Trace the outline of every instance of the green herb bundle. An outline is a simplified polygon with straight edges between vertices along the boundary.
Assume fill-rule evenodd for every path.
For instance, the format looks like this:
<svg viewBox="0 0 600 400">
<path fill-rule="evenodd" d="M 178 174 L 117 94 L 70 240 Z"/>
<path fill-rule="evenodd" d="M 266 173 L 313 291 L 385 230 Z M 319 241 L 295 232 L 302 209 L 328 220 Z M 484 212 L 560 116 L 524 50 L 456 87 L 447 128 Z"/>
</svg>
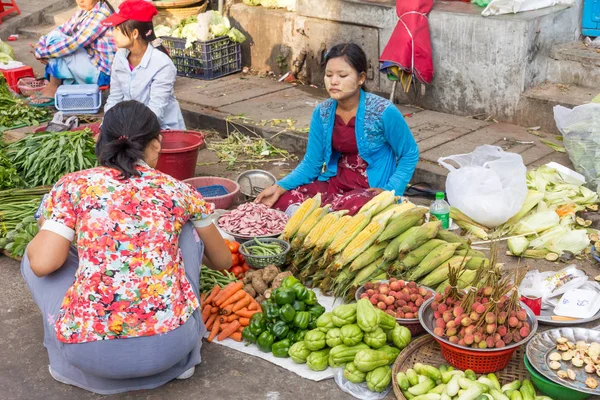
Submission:
<svg viewBox="0 0 600 400">
<path fill-rule="evenodd" d="M 20 222 L 34 215 L 42 199 L 43 195 L 49 192 L 50 187 L 38 187 L 30 189 L 18 189 L 4 190 L 0 191 L 0 238 L 4 237 L 11 231 L 15 230 Z"/>
<path fill-rule="evenodd" d="M 70 132 L 46 132 L 31 134 L 11 144 L 7 148 L 8 157 L 20 175 L 30 187 L 55 184 L 63 175 L 74 172 L 94 167 L 96 165 L 95 144 L 90 129 L 85 129 L 80 131 Z"/>
<path fill-rule="evenodd" d="M 4 79 L 0 77 L 0 132 L 13 128 L 23 126 L 38 126 L 43 121 L 47 120 L 50 115 L 50 110 L 43 108 L 31 107 L 22 100 L 15 97 L 9 90 Z"/>
</svg>

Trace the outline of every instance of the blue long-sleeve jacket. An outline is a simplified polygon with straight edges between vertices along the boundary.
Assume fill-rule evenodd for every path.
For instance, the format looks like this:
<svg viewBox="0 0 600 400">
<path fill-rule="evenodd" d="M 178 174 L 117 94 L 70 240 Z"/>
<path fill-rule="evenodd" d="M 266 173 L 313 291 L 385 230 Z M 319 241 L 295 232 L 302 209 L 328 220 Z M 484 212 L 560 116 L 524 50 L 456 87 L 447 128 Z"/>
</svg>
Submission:
<svg viewBox="0 0 600 400">
<path fill-rule="evenodd" d="M 370 187 L 388 190 L 395 190 L 396 195 L 402 195 L 412 176 L 419 158 L 419 150 L 407 124 L 398 108 L 388 100 L 361 90 L 360 101 L 356 116 L 355 127 L 359 155 L 368 164 L 367 175 Z M 313 114 L 309 132 L 308 145 L 304 159 L 291 173 L 279 181 L 278 185 L 287 190 L 312 182 L 316 179 L 326 181 L 337 174 L 337 165 L 341 154 L 332 149 L 332 136 L 337 104 L 335 100 L 329 99 L 317 106 Z"/>
</svg>

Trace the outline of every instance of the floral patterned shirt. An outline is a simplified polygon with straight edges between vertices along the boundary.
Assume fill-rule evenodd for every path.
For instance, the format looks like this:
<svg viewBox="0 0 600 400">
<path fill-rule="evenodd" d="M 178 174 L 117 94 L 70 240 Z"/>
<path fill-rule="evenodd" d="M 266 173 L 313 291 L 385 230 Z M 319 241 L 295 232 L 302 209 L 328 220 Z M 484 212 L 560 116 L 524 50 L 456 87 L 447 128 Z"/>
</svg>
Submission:
<svg viewBox="0 0 600 400">
<path fill-rule="evenodd" d="M 194 188 L 154 169 L 141 162 L 135 168 L 142 173 L 140 177 L 134 176 L 127 180 L 118 180 L 120 172 L 106 167 L 99 167 L 66 175 L 54 186 L 45 204 L 44 216 L 46 220 L 42 229 L 54 231 L 68 238 L 75 234 L 79 258 L 79 264 L 73 285 L 67 290 L 56 323 L 56 333 L 59 340 L 68 343 L 81 343 L 99 340 L 139 337 L 165 333 L 182 325 L 200 305 L 185 274 L 182 257 L 178 245 L 178 238 L 184 224 L 191 219 L 196 226 L 206 226 L 213 209 Z"/>
</svg>

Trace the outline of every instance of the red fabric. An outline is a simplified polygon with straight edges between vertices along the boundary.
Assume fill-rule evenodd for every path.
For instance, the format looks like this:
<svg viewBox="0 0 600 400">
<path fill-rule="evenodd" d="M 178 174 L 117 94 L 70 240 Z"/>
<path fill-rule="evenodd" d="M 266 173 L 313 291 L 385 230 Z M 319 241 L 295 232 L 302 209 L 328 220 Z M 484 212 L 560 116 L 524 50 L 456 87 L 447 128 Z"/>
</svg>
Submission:
<svg viewBox="0 0 600 400">
<path fill-rule="evenodd" d="M 158 14 L 156 7 L 151 2 L 144 0 L 126 0 L 120 4 L 118 11 L 102 21 L 101 25 L 112 27 L 117 26 L 129 20 L 132 20 L 142 22 L 151 22 L 154 16 Z M 146 35 L 146 32 L 140 32 L 141 35 Z"/>
<path fill-rule="evenodd" d="M 396 8 L 399 21 L 393 33 L 380 58 L 380 62 L 391 62 L 397 65 L 406 71 L 414 73 L 418 80 L 429 84 L 433 78 L 434 72 L 432 57 L 432 52 L 428 21 L 426 16 L 431 10 L 433 6 L 433 0 L 409 0 L 407 1 L 396 1 Z M 413 53 L 413 44 L 414 46 L 414 56 Z"/>
<path fill-rule="evenodd" d="M 333 211 L 348 210 L 349 215 L 353 215 L 375 195 L 366 191 L 369 187 L 366 171 L 367 164 L 359 155 L 355 132 L 355 118 L 352 118 L 346 125 L 340 116 L 336 115 L 332 138 L 332 148 L 342 154 L 338 162 L 337 175 L 326 182 L 316 181 L 289 191 L 282 195 L 273 207 L 285 212 L 291 204 L 299 204 L 318 193 L 322 193 L 322 204 L 331 204 Z"/>
</svg>

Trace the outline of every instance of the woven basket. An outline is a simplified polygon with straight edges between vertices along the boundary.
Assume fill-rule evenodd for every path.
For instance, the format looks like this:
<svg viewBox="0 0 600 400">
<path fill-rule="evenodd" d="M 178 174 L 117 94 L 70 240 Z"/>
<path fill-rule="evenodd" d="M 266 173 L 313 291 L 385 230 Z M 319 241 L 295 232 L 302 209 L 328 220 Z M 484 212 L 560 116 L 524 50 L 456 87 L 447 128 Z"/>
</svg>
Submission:
<svg viewBox="0 0 600 400">
<path fill-rule="evenodd" d="M 438 367 L 442 364 L 448 364 L 441 354 L 441 348 L 431 335 L 425 335 L 411 342 L 400 354 L 393 365 L 392 376 L 392 383 L 394 392 L 398 400 L 406 400 L 397 383 L 396 376 L 399 371 L 404 372 L 410 368 L 417 362 Z M 508 365 L 503 369 L 495 374 L 503 385 L 517 379 L 521 380 L 530 378 L 523 361 L 526 350 L 526 346 L 520 346 L 513 355 Z"/>
<path fill-rule="evenodd" d="M 22 257 L 15 257 L 11 255 L 8 251 L 4 250 L 2 250 L 2 254 L 9 258 L 10 258 L 16 261 L 20 262 L 22 261 Z"/>
<path fill-rule="evenodd" d="M 18 89 L 21 94 L 26 97 L 29 97 L 35 93 L 43 90 L 47 85 L 49 81 L 43 80 L 39 80 L 35 78 L 31 77 L 25 77 L 27 78 L 22 78 L 18 81 L 17 86 Z"/>
<path fill-rule="evenodd" d="M 206 11 L 208 3 L 204 1 L 202 4 L 196 5 L 190 7 L 180 8 L 170 8 L 160 9 L 154 21 L 155 26 L 161 24 L 171 26 L 177 25 L 184 19 L 191 16 L 195 16 Z"/>
</svg>

